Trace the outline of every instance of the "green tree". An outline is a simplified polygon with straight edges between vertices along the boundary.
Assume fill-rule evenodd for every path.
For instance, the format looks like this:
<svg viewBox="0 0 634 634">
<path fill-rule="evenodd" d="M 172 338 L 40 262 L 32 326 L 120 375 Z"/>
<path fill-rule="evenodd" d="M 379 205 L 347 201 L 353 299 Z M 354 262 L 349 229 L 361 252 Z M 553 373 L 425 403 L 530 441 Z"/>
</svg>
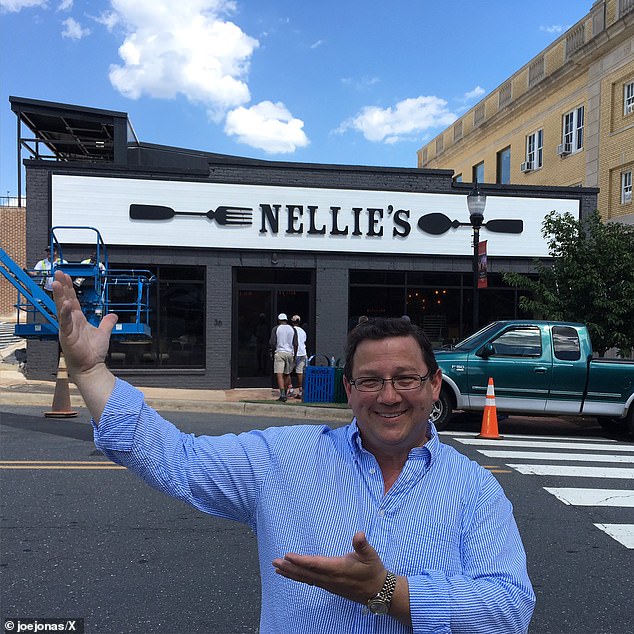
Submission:
<svg viewBox="0 0 634 634">
<path fill-rule="evenodd" d="M 543 221 L 542 233 L 547 240 L 551 261 L 535 261 L 539 278 L 535 279 L 516 273 L 505 273 L 504 278 L 508 284 L 526 289 L 531 295 L 520 296 L 520 308 L 545 319 L 584 322 L 588 327 L 595 351 L 603 355 L 607 349 L 614 347 L 626 352 L 634 347 L 634 227 L 618 223 L 603 223 L 597 211 L 581 221 L 569 213 L 561 214 L 552 211 Z"/>
</svg>

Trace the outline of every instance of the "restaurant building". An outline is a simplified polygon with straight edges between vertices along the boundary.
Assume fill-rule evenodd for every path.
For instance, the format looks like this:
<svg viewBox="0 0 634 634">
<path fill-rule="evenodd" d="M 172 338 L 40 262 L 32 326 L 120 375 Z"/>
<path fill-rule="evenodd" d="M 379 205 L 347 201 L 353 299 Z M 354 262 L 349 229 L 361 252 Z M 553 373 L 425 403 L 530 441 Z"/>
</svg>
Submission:
<svg viewBox="0 0 634 634">
<path fill-rule="evenodd" d="M 20 139 L 37 138 L 25 158 L 27 261 L 36 262 L 48 240 L 51 227 L 97 227 L 107 245 L 110 268 L 148 269 L 157 277 L 151 292 L 151 340 L 132 345 L 113 339 L 108 361 L 115 373 L 140 385 L 221 389 L 271 385 L 268 339 L 278 313 L 299 314 L 306 325 L 309 352 L 342 358 L 347 332 L 361 316 L 408 316 L 426 330 L 436 345 L 454 341 L 473 331 L 473 245 L 466 200 L 471 184 L 453 182 L 451 170 L 359 166 L 265 161 L 138 142 L 125 113 L 11 97 Z M 534 272 L 534 259 L 549 256 L 541 231 L 543 218 L 553 210 L 580 218 L 596 209 L 598 189 L 484 184 L 487 201 L 480 239 L 487 242 L 487 287 L 479 290 L 478 326 L 494 319 L 519 317 L 518 290 L 503 284 L 503 271 Z M 29 341 L 27 366 L 30 378 L 50 378 L 56 363 L 56 342 Z M 84 257 L 93 246 L 59 230 L 66 253 Z M 520 233 L 489 232 L 486 223 L 492 220 L 521 220 Z"/>
</svg>

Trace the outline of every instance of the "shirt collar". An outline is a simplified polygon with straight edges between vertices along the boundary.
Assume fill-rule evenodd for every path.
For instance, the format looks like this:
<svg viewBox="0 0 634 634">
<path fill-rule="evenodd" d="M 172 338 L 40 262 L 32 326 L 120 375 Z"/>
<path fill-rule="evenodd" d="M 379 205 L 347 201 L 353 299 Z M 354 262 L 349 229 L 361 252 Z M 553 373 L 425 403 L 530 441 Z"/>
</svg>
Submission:
<svg viewBox="0 0 634 634">
<path fill-rule="evenodd" d="M 429 419 L 427 431 L 429 439 L 423 446 L 413 448 L 409 454 L 409 459 L 423 459 L 428 460 L 431 465 L 440 452 L 440 440 L 436 429 L 433 423 Z M 358 459 L 361 453 L 367 451 L 363 446 L 356 418 L 356 416 L 348 426 L 347 431 L 347 441 L 354 458 Z"/>
</svg>

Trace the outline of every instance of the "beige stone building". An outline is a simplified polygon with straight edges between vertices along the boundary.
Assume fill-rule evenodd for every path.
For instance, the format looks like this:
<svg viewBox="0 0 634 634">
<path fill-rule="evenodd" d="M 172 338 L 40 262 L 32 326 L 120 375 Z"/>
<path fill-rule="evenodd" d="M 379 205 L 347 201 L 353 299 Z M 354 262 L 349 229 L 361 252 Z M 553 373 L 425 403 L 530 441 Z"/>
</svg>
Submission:
<svg viewBox="0 0 634 634">
<path fill-rule="evenodd" d="M 634 0 L 596 0 L 587 15 L 430 142 L 418 151 L 418 167 L 453 169 L 455 181 L 495 183 L 600 187 L 598 206 L 604 219 L 634 224 L 634 202 L 632 198 L 632 174 L 634 170 Z"/>
</svg>

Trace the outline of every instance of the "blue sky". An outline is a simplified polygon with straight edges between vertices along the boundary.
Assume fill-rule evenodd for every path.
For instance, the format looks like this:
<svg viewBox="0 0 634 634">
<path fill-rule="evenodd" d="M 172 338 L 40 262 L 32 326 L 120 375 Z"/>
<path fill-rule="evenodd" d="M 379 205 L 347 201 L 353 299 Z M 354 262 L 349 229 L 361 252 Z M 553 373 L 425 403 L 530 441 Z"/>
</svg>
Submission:
<svg viewBox="0 0 634 634">
<path fill-rule="evenodd" d="M 10 95 L 127 112 L 140 141 L 229 154 L 285 161 L 416 167 L 416 151 L 588 12 L 593 0 L 533 0 L 529 3 L 506 0 L 453 0 L 335 0 L 259 0 L 0 0 L 0 196 L 16 195 L 16 122 L 8 101 Z"/>
</svg>

